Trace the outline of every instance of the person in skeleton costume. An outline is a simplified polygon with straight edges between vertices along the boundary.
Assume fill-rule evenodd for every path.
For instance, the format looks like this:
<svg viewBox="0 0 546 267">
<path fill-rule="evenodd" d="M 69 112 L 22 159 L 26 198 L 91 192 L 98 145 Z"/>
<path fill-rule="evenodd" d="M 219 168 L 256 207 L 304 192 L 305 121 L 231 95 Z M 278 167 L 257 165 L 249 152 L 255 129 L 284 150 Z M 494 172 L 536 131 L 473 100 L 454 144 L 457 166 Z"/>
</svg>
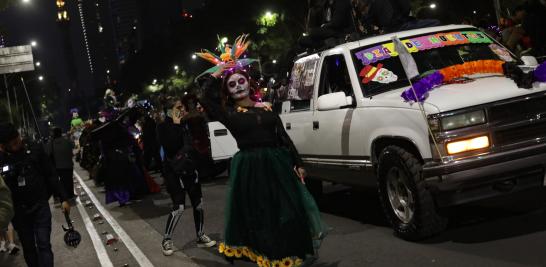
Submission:
<svg viewBox="0 0 546 267">
<path fill-rule="evenodd" d="M 304 185 L 305 171 L 302 161 L 294 145 L 285 130 L 279 116 L 271 110 L 271 104 L 255 102 L 252 96 L 257 87 L 244 68 L 251 59 L 239 59 L 248 46 L 247 35 L 242 35 L 231 48 L 222 46 L 220 50 L 225 54 L 219 57 L 206 52 L 196 54 L 218 66 L 208 70 L 198 80 L 203 91 L 201 102 L 211 119 L 221 121 L 229 130 L 236 140 L 240 150 L 232 159 L 225 215 L 226 220 L 224 233 L 225 241 L 219 245 L 219 251 L 231 262 L 238 258 L 254 262 L 259 266 L 307 266 L 316 259 L 317 250 L 326 233 L 316 203 Z"/>
<path fill-rule="evenodd" d="M 190 132 L 189 125 L 186 119 L 188 112 L 188 108 L 182 104 L 182 100 L 177 100 L 172 102 L 167 112 L 167 117 L 165 121 L 159 125 L 157 129 L 159 142 L 164 149 L 167 161 L 163 164 L 165 183 L 172 200 L 173 208 L 167 220 L 165 232 L 162 247 L 165 257 L 174 254 L 172 237 L 175 229 L 186 206 L 186 194 L 189 196 L 192 207 L 197 238 L 196 242 L 198 247 L 211 247 L 216 245 L 216 241 L 210 239 L 204 232 L 204 215 L 202 195 L 199 172 L 197 167 L 196 156 L 196 152 L 192 145 L 192 138 Z"/>
</svg>

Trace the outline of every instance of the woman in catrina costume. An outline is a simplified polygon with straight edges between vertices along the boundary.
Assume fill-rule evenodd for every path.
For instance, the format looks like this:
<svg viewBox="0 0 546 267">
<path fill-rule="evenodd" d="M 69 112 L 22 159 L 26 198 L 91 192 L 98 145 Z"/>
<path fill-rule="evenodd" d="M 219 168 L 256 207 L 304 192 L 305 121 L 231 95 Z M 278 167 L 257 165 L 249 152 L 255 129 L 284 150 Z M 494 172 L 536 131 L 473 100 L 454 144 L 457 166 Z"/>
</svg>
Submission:
<svg viewBox="0 0 546 267">
<path fill-rule="evenodd" d="M 257 87 L 244 68 L 257 60 L 247 58 L 239 59 L 248 47 L 247 34 L 237 38 L 234 46 L 220 45 L 221 56 L 217 56 L 207 50 L 196 54 L 216 65 L 200 76 L 198 80 L 203 91 L 202 103 L 210 117 L 221 122 L 229 129 L 236 141 L 240 150 L 232 159 L 225 214 L 225 242 L 220 244 L 219 251 L 231 262 L 236 259 L 250 260 L 260 266 L 309 266 L 316 258 L 318 248 L 326 233 L 316 203 L 304 185 L 305 171 L 300 157 L 293 143 L 285 131 L 280 117 L 272 111 L 270 104 L 257 102 L 251 98 L 253 92 Z"/>
</svg>

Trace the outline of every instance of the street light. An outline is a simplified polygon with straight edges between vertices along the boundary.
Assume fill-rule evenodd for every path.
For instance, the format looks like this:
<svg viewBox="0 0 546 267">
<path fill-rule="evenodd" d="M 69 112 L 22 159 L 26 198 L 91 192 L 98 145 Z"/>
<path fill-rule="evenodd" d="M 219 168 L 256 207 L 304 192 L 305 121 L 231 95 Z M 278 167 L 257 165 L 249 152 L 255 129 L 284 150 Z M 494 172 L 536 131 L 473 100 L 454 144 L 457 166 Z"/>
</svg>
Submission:
<svg viewBox="0 0 546 267">
<path fill-rule="evenodd" d="M 109 74 L 110 74 L 110 70 L 106 70 L 106 73 Z"/>
<path fill-rule="evenodd" d="M 179 70 L 179 66 L 177 65 L 175 65 L 174 68 L 175 71 L 178 71 Z"/>
<path fill-rule="evenodd" d="M 44 78 L 41 74 L 38 78 L 39 81 L 43 81 Z"/>
<path fill-rule="evenodd" d="M 23 3 L 30 3 L 30 0 L 22 0 Z"/>
<path fill-rule="evenodd" d="M 157 84 L 157 79 L 153 79 L 152 85 L 153 83 L 154 85 Z"/>
<path fill-rule="evenodd" d="M 38 67 L 42 66 L 41 65 L 41 62 L 38 61 L 34 64 Z"/>
<path fill-rule="evenodd" d="M 194 54 L 190 57 L 194 60 L 197 59 L 197 55 Z"/>
<path fill-rule="evenodd" d="M 433 3 L 429 5 L 430 10 L 431 9 L 434 9 L 438 6 L 434 3 Z"/>
<path fill-rule="evenodd" d="M 277 60 L 273 60 L 272 62 L 273 64 L 277 64 Z"/>
<path fill-rule="evenodd" d="M 36 47 L 37 46 L 37 42 L 33 40 L 32 40 L 30 44 L 31 44 L 32 47 Z"/>
</svg>

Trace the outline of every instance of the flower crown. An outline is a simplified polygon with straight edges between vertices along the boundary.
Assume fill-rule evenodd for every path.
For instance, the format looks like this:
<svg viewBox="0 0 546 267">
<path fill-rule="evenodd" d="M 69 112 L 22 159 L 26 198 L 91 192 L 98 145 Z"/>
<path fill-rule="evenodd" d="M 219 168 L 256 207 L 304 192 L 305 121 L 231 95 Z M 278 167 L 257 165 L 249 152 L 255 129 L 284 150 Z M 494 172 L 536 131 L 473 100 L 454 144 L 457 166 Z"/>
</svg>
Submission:
<svg viewBox="0 0 546 267">
<path fill-rule="evenodd" d="M 236 63 L 237 68 L 242 68 L 251 64 L 258 61 L 257 59 L 245 58 L 240 58 L 247 50 L 250 44 L 250 40 L 247 40 L 249 35 L 247 34 L 243 34 L 236 38 L 234 44 L 230 45 L 226 43 L 219 39 L 219 44 L 217 48 L 221 55 L 217 55 L 207 49 L 203 49 L 201 52 L 195 53 L 195 55 L 215 65 L 215 66 L 207 70 L 198 77 L 208 73 L 213 73 L 217 71 L 220 67 L 220 65 L 227 63 L 232 62 Z"/>
</svg>

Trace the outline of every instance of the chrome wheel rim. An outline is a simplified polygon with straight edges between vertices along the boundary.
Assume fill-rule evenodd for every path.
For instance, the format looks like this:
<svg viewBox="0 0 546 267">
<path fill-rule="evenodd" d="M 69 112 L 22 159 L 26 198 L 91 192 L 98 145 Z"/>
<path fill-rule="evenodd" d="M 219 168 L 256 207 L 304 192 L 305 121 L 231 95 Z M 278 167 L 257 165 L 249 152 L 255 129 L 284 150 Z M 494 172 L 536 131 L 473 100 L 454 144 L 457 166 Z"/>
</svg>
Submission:
<svg viewBox="0 0 546 267">
<path fill-rule="evenodd" d="M 393 211 L 397 218 L 406 224 L 410 223 L 414 215 L 415 211 L 415 205 L 414 196 L 409 188 L 408 183 L 408 178 L 405 174 L 401 169 L 397 167 L 392 167 L 389 171 L 387 175 L 387 192 L 390 204 Z"/>
</svg>

